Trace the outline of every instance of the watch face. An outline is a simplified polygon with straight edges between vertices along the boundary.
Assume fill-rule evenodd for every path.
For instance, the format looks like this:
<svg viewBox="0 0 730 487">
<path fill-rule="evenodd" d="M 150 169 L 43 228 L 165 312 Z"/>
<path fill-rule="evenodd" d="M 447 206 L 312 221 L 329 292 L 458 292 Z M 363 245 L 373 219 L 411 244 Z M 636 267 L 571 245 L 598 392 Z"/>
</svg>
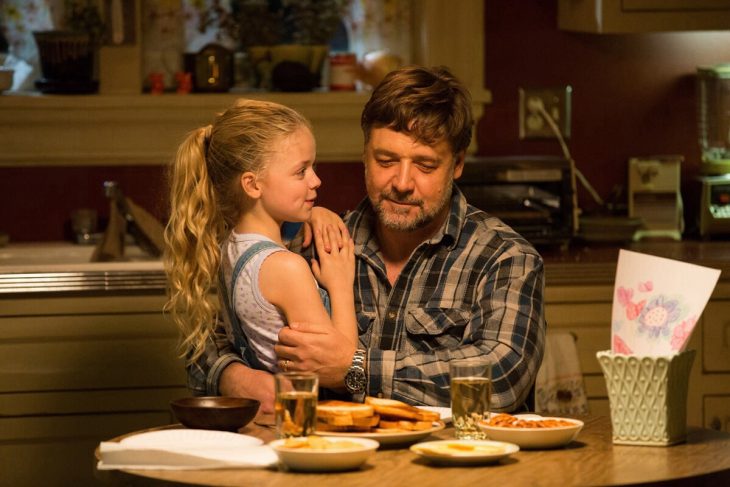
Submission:
<svg viewBox="0 0 730 487">
<path fill-rule="evenodd" d="M 349 392 L 354 393 L 362 392 L 364 390 L 366 379 L 364 371 L 361 369 L 349 370 L 345 377 L 345 386 Z"/>
</svg>

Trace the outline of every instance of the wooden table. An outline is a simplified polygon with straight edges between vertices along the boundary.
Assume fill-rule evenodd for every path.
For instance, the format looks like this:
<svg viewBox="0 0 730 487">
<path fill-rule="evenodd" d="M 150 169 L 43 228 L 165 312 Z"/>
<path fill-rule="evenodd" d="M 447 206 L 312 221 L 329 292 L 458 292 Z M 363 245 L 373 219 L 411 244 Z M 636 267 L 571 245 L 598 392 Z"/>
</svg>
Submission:
<svg viewBox="0 0 730 487">
<path fill-rule="evenodd" d="M 730 485 L 730 434 L 690 426 L 687 442 L 669 447 L 659 447 L 616 445 L 612 444 L 610 419 L 606 417 L 587 417 L 577 440 L 566 447 L 552 450 L 523 450 L 497 464 L 465 467 L 433 466 L 404 447 L 378 450 L 365 466 L 357 471 L 327 474 L 282 472 L 272 469 L 244 469 L 177 471 L 96 471 L 98 478 L 115 485 L 162 485 L 181 484 L 232 486 L 302 487 L 310 486 L 338 487 L 415 485 L 419 487 L 437 486 L 492 485 L 570 486 L 640 484 L 648 483 L 706 485 Z M 253 423 L 239 432 L 262 438 L 265 442 L 273 439 L 273 431 Z M 453 429 L 448 427 L 429 438 L 453 439 Z"/>
</svg>

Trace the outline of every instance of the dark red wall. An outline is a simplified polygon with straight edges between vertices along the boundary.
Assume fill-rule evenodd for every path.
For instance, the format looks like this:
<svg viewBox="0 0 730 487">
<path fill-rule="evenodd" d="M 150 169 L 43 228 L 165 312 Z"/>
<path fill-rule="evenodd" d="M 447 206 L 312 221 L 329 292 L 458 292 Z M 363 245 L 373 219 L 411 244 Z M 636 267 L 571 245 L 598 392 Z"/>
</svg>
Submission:
<svg viewBox="0 0 730 487">
<path fill-rule="evenodd" d="M 683 186 L 688 228 L 692 227 L 698 193 L 692 182 L 698 171 L 699 155 L 696 116 L 695 76 L 696 66 L 730 61 L 730 31 L 617 35 L 598 35 L 564 32 L 557 29 L 557 1 L 485 0 L 485 85 L 493 93 L 493 103 L 487 106 L 478 128 L 479 153 L 485 155 L 540 154 L 561 154 L 557 141 L 519 141 L 518 136 L 518 87 L 569 85 L 573 87 L 573 111 L 572 136 L 569 145 L 577 164 L 603 197 L 607 197 L 615 185 L 626 185 L 628 157 L 670 153 L 683 155 L 686 161 L 682 170 Z M 162 219 L 165 214 L 164 170 L 160 167 L 100 167 L 86 168 L 0 168 L 0 231 L 8 232 L 13 241 L 59 240 L 68 237 L 68 215 L 72 209 L 83 206 L 95 206 L 103 219 L 108 213 L 108 205 L 103 196 L 102 183 L 108 179 L 117 180 L 127 194 Z M 338 211 L 353 207 L 364 194 L 361 163 L 350 162 L 339 164 L 320 163 L 318 171 L 323 180 L 319 203 Z M 592 204 L 586 193 L 581 192 L 581 206 L 590 211 Z"/>
<path fill-rule="evenodd" d="M 521 154 L 562 154 L 557 140 L 518 140 L 518 87 L 572 86 L 572 136 L 568 144 L 577 165 L 603 198 L 607 198 L 615 185 L 627 185 L 627 166 L 629 157 L 659 154 L 679 154 L 685 157 L 682 173 L 682 190 L 685 203 L 688 233 L 692 233 L 699 195 L 696 181 L 700 160 L 696 112 L 695 75 L 697 66 L 730 61 L 730 31 L 601 35 L 577 33 L 557 30 L 557 1 L 531 2 L 507 0 L 487 0 L 485 6 L 485 84 L 493 93 L 493 103 L 487 107 L 478 131 L 480 153 L 492 155 Z M 579 190 L 581 207 L 590 212 L 594 204 L 587 192 Z"/>
</svg>

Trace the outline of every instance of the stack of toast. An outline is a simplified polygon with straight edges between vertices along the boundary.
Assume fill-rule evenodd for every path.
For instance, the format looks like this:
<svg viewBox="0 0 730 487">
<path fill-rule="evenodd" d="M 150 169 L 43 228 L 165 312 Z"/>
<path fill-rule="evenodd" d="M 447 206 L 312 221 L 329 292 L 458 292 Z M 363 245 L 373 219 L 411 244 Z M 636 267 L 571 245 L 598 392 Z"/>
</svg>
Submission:
<svg viewBox="0 0 730 487">
<path fill-rule="evenodd" d="M 317 407 L 317 431 L 390 433 L 426 430 L 433 427 L 433 422 L 441 420 L 438 412 L 426 411 L 397 400 L 372 397 L 366 397 L 364 404 L 352 402 L 334 400 L 320 401 Z"/>
</svg>

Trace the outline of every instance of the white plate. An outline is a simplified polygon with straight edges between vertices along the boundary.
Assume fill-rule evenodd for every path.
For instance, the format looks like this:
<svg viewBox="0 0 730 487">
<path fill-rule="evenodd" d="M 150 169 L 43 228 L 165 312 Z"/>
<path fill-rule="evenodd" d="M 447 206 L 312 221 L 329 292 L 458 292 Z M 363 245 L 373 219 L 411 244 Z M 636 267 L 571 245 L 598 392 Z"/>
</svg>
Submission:
<svg viewBox="0 0 730 487">
<path fill-rule="evenodd" d="M 286 439 L 272 441 L 269 445 L 277 454 L 281 462 L 291 469 L 299 471 L 339 471 L 356 469 L 363 465 L 379 446 L 377 441 L 364 438 L 346 438 L 323 436 L 323 438 L 331 442 L 346 441 L 360 444 L 360 448 L 346 449 L 316 450 L 304 448 L 288 448 L 284 446 Z"/>
<path fill-rule="evenodd" d="M 127 446 L 154 448 L 162 448 L 170 446 L 179 448 L 192 447 L 196 449 L 232 447 L 239 447 L 262 445 L 263 441 L 254 437 L 231 432 L 196 429 L 169 429 L 136 434 L 123 439 L 119 442 Z"/>
<path fill-rule="evenodd" d="M 410 447 L 411 451 L 435 463 L 466 465 L 492 463 L 519 451 L 519 446 L 511 443 L 483 440 L 441 440 L 415 444 Z"/>
<path fill-rule="evenodd" d="M 376 440 L 382 445 L 394 445 L 409 444 L 427 437 L 431 434 L 442 430 L 446 427 L 443 421 L 433 422 L 433 427 L 427 430 L 411 431 L 402 431 L 390 433 L 366 432 L 319 432 L 316 434 L 323 435 L 345 437 L 364 438 Z"/>
<path fill-rule="evenodd" d="M 483 422 L 479 423 L 480 428 L 484 431 L 490 440 L 501 441 L 513 443 L 524 449 L 554 448 L 566 445 L 574 440 L 578 435 L 584 424 L 581 420 L 569 418 L 545 417 L 532 414 L 518 415 L 515 416 L 516 418 L 528 420 L 561 419 L 573 424 L 569 426 L 563 426 L 548 428 L 531 428 L 503 427 L 491 426 Z"/>
<path fill-rule="evenodd" d="M 440 416 L 440 420 L 446 423 L 451 422 L 452 412 L 450 407 L 444 407 L 422 406 L 415 406 L 424 410 L 438 413 Z"/>
</svg>

